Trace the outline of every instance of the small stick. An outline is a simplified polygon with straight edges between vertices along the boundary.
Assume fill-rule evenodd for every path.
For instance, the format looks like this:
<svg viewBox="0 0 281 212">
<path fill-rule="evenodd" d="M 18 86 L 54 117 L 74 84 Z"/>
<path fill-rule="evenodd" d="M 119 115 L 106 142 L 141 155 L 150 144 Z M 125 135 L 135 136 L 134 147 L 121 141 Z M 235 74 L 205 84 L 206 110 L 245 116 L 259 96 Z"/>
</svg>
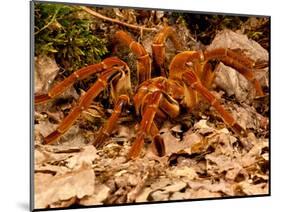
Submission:
<svg viewBox="0 0 281 212">
<path fill-rule="evenodd" d="M 113 22 L 127 27 L 131 28 L 135 30 L 139 30 L 141 31 L 145 30 L 150 31 L 157 31 L 157 29 L 155 28 L 147 28 L 142 26 L 138 26 L 131 24 L 126 23 L 118 20 L 117 19 L 113 19 L 102 15 L 101 14 L 94 11 L 89 8 L 84 6 L 80 6 L 80 8 L 84 10 L 86 12 L 96 17 L 104 20 L 107 21 Z"/>
</svg>

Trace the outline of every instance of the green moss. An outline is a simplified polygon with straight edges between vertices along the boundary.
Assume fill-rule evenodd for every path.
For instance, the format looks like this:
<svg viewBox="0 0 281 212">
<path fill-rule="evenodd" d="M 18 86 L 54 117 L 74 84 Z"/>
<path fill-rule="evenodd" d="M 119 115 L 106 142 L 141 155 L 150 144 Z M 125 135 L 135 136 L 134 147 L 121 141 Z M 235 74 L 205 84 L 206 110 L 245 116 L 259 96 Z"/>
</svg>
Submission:
<svg viewBox="0 0 281 212">
<path fill-rule="evenodd" d="M 54 55 L 59 66 L 65 70 L 69 71 L 73 71 L 81 67 L 91 64 L 99 62 L 108 51 L 106 47 L 106 41 L 103 39 L 95 36 L 92 26 L 94 20 L 77 7 L 64 4 L 35 3 L 35 54 L 38 55 L 43 54 Z"/>
</svg>

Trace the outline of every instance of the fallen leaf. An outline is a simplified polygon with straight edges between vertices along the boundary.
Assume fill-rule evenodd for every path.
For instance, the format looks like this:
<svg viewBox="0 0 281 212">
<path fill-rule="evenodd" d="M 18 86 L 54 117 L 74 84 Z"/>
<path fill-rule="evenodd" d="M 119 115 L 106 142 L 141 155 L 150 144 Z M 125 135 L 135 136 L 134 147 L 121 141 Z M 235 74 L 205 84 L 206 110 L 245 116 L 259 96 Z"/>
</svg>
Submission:
<svg viewBox="0 0 281 212">
<path fill-rule="evenodd" d="M 98 157 L 97 154 L 96 148 L 92 145 L 88 145 L 84 147 L 83 147 L 81 152 L 78 153 L 74 155 L 65 161 L 67 162 L 66 166 L 71 169 L 77 169 L 81 167 L 81 166 L 86 164 L 90 166 L 91 166 L 95 159 Z"/>
<path fill-rule="evenodd" d="M 35 93 L 47 93 L 50 88 L 51 85 L 59 70 L 59 68 L 57 65 L 55 61 L 56 60 L 45 55 L 40 55 L 36 57 L 35 58 L 35 74 L 34 72 L 35 84 L 34 89 Z"/>
<path fill-rule="evenodd" d="M 161 191 L 162 189 L 163 194 L 166 193 L 172 193 L 178 191 L 179 191 L 184 188 L 186 187 L 186 183 L 181 181 L 176 181 L 178 182 L 173 182 L 173 184 L 162 188 Z"/>
<path fill-rule="evenodd" d="M 224 29 L 216 35 L 212 42 L 207 48 L 207 50 L 210 50 L 218 48 L 228 48 L 237 50 L 238 49 L 242 51 L 245 55 L 255 61 L 268 61 L 269 59 L 269 55 L 268 53 L 260 44 L 253 40 L 248 39 L 247 35 L 237 33 L 233 31 L 228 29 Z"/>
<path fill-rule="evenodd" d="M 200 189 L 198 190 L 193 191 L 195 190 L 193 190 L 191 191 L 190 198 L 194 199 L 203 198 L 214 198 L 221 197 L 221 194 L 217 192 L 211 192 L 208 190 L 204 189 Z"/>
<path fill-rule="evenodd" d="M 186 166 L 182 167 L 176 167 L 169 170 L 168 172 L 171 176 L 176 177 L 185 177 L 191 180 L 197 178 L 198 178 L 198 176 L 194 169 L 190 168 Z"/>
<path fill-rule="evenodd" d="M 39 184 L 35 184 L 35 208 L 39 209 L 42 208 L 46 208 L 57 202 L 61 201 L 65 201 L 75 197 L 79 199 L 83 198 L 83 197 L 92 195 L 94 193 L 95 179 L 95 175 L 93 170 L 90 167 L 84 166 L 81 169 L 68 173 L 51 177 L 47 180 Z"/>
<path fill-rule="evenodd" d="M 152 197 L 153 201 L 168 201 L 169 199 L 169 194 L 162 191 L 158 191 L 160 190 L 153 192 L 149 195 Z"/>
<path fill-rule="evenodd" d="M 170 200 L 185 200 L 190 199 L 191 195 L 189 192 L 177 192 L 179 191 L 175 192 L 171 195 Z"/>
<path fill-rule="evenodd" d="M 79 204 L 87 206 L 89 206 L 103 204 L 103 202 L 108 196 L 110 192 L 110 188 L 103 184 L 99 184 L 95 185 L 95 190 L 92 196 L 86 196 L 81 199 L 80 198 Z"/>
<path fill-rule="evenodd" d="M 212 50 L 218 48 L 229 48 L 235 50 L 239 50 L 243 54 L 251 59 L 258 64 L 259 63 L 264 62 L 266 63 L 269 59 L 269 54 L 261 45 L 256 42 L 252 40 L 248 39 L 246 35 L 240 34 L 227 29 L 225 29 L 216 35 L 216 36 L 212 42 L 207 48 L 207 50 Z M 239 73 L 232 68 L 228 67 L 221 63 L 216 67 L 215 73 L 216 72 L 215 82 L 217 86 L 226 91 L 228 95 L 235 95 L 235 98 L 239 101 L 244 101 L 249 98 L 253 99 L 253 93 L 250 93 L 253 89 L 252 85 Z M 258 69 L 258 72 L 256 76 L 259 81 L 266 84 L 261 85 L 268 85 L 268 70 L 266 67 L 262 69 Z"/>
<path fill-rule="evenodd" d="M 188 186 L 194 191 L 206 190 L 214 193 L 221 192 L 227 195 L 233 196 L 234 194 L 235 196 L 233 189 L 233 185 L 222 179 L 221 178 L 219 182 L 211 182 L 208 180 L 204 180 L 188 181 Z M 187 192 L 189 192 L 188 190 Z"/>
<path fill-rule="evenodd" d="M 149 187 L 145 187 L 147 188 L 144 188 L 142 192 L 136 196 L 135 202 L 145 202 L 149 200 L 147 199 L 149 195 L 153 190 Z"/>
<path fill-rule="evenodd" d="M 228 96 L 234 95 L 237 100 L 239 101 L 243 101 L 247 99 L 249 94 L 250 89 L 252 88 L 250 84 L 244 76 L 243 76 L 234 69 L 223 64 L 224 63 L 219 63 L 215 70 L 216 74 L 215 80 L 214 81 L 217 86 L 221 88 L 226 92 Z"/>
<path fill-rule="evenodd" d="M 262 183 L 255 185 L 252 184 L 246 181 L 244 181 L 240 183 L 239 184 L 237 189 L 241 189 L 246 195 L 253 195 L 268 194 L 269 192 L 268 184 L 266 183 Z"/>
</svg>

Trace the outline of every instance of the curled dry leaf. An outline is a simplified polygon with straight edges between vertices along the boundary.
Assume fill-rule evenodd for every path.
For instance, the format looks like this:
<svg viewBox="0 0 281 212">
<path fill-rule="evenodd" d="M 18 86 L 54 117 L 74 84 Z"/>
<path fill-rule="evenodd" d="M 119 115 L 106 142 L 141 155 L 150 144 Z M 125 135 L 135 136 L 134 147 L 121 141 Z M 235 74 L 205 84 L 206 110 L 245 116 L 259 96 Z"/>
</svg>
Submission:
<svg viewBox="0 0 281 212">
<path fill-rule="evenodd" d="M 91 167 L 84 166 L 79 169 L 70 173 L 66 173 L 66 174 L 49 177 L 46 181 L 39 183 L 35 183 L 35 208 L 44 208 L 49 207 L 53 204 L 58 202 L 65 201 L 75 198 L 80 199 L 86 196 L 90 196 L 94 193 L 95 179 L 95 174 Z"/>
<path fill-rule="evenodd" d="M 143 178 L 139 180 L 138 183 L 135 188 L 134 188 L 128 193 L 127 198 L 127 202 L 132 202 L 136 200 L 137 196 L 143 188 L 144 187 L 147 180 L 149 176 L 149 172 L 148 172 L 144 174 L 145 175 L 141 177 Z"/>
<path fill-rule="evenodd" d="M 48 120 L 42 120 L 37 124 L 35 124 L 34 128 L 35 136 L 35 140 L 40 140 L 40 135 L 44 137 L 45 137 L 51 132 L 55 130 L 57 126 L 57 124 L 54 124 L 52 123 Z"/>
<path fill-rule="evenodd" d="M 39 146 L 35 151 L 35 173 L 52 173 L 53 175 L 64 174 L 71 171 L 71 170 L 75 170 L 80 169 L 84 165 L 91 166 L 94 160 L 98 157 L 96 153 L 96 149 L 91 145 L 86 146 L 82 148 L 74 147 L 66 148 L 66 147 L 46 145 L 47 146 Z"/>
<path fill-rule="evenodd" d="M 239 184 L 237 187 L 238 190 L 242 189 L 240 190 L 247 195 L 255 195 L 268 194 L 269 190 L 269 188 L 267 183 L 262 183 L 255 185 L 252 184 L 252 183 L 245 181 L 244 181 L 240 183 Z"/>
<path fill-rule="evenodd" d="M 193 133 L 189 134 L 187 133 L 184 137 L 182 142 L 185 142 L 186 144 L 185 148 L 183 150 L 184 153 L 192 154 L 195 153 L 200 153 L 205 151 L 208 147 L 208 143 L 206 139 L 201 135 L 197 133 Z"/>
<path fill-rule="evenodd" d="M 247 35 L 240 34 L 228 29 L 225 29 L 218 33 L 217 34 L 212 42 L 207 48 L 207 50 L 211 50 L 217 48 L 228 48 L 241 51 L 248 57 L 255 61 L 268 61 L 269 57 L 269 55 L 267 51 L 258 43 L 253 40 L 248 39 Z"/>
<path fill-rule="evenodd" d="M 36 57 L 35 58 L 35 71 L 34 75 L 35 79 L 35 88 L 34 86 L 35 93 L 46 93 L 50 88 L 50 86 L 57 74 L 59 70 L 59 68 L 56 63 L 55 61 L 56 60 L 45 55 L 40 55 Z"/>
<path fill-rule="evenodd" d="M 182 181 L 179 180 L 175 181 L 170 180 L 169 184 L 165 186 L 161 187 L 157 189 L 156 189 L 152 187 L 156 187 L 152 185 L 154 184 L 151 185 L 151 190 L 146 197 L 147 199 L 149 195 L 153 200 L 154 201 L 164 201 L 169 200 L 170 196 L 175 192 L 177 192 L 186 187 L 186 183 Z M 146 192 L 147 194 L 147 191 Z"/>
<path fill-rule="evenodd" d="M 103 184 L 97 184 L 96 183 L 95 188 L 93 195 L 90 196 L 86 196 L 81 199 L 80 198 L 79 204 L 87 206 L 97 205 L 99 204 L 103 204 L 103 202 L 108 196 L 110 192 L 110 188 L 107 186 Z"/>
<path fill-rule="evenodd" d="M 261 45 L 256 42 L 252 40 L 248 39 L 246 35 L 240 34 L 227 29 L 225 29 L 216 35 L 215 39 L 213 41 L 207 48 L 207 50 L 210 50 L 218 48 L 229 48 L 241 52 L 253 60 L 256 64 L 263 63 L 267 64 L 269 57 L 268 53 Z M 215 83 L 221 88 L 226 91 L 229 96 L 234 94 L 238 101 L 244 101 L 248 98 L 253 96 L 253 94 L 249 93 L 252 87 L 246 79 L 240 74 L 233 69 L 224 65 L 220 63 L 215 70 L 216 74 Z M 268 68 L 266 67 L 262 69 L 254 69 L 256 77 L 260 81 L 262 86 L 268 86 Z"/>
<path fill-rule="evenodd" d="M 172 193 L 180 190 L 186 187 L 186 183 L 181 181 L 176 181 L 175 183 L 174 181 L 172 185 L 169 185 L 161 189 L 162 191 L 163 189 L 163 193 Z"/>
<path fill-rule="evenodd" d="M 197 178 L 198 178 L 198 176 L 195 170 L 192 168 L 185 166 L 183 167 L 179 167 L 173 168 L 167 171 L 167 173 L 171 175 L 173 177 L 184 177 L 191 180 Z"/>
<path fill-rule="evenodd" d="M 82 135 L 81 130 L 78 125 L 73 125 L 68 131 L 68 132 L 61 137 L 57 142 L 59 142 L 61 146 L 56 148 L 63 148 L 66 146 L 68 148 L 80 146 L 84 146 L 86 142 L 86 138 Z M 57 128 L 58 124 L 50 122 L 50 120 L 46 118 L 42 120 L 38 120 L 38 124 L 34 124 L 35 143 L 40 145 L 43 141 L 43 137 L 47 136 Z"/>
<path fill-rule="evenodd" d="M 152 191 L 153 190 L 149 187 L 147 187 L 143 189 L 141 193 L 139 193 L 139 196 L 138 194 L 135 200 L 135 202 L 144 202 L 148 201 L 147 199 L 149 195 Z"/>
<path fill-rule="evenodd" d="M 234 179 L 240 171 L 242 168 L 242 166 L 236 161 L 230 157 L 226 155 L 220 155 L 222 154 L 217 155 L 213 154 L 210 154 L 206 156 L 207 164 L 207 170 L 213 170 L 210 172 L 214 173 L 215 176 L 216 172 L 218 174 L 225 172 L 227 173 L 228 179 Z"/>
<path fill-rule="evenodd" d="M 94 146 L 92 145 L 88 145 L 84 147 L 83 147 L 81 152 L 78 152 L 80 153 L 74 155 L 65 161 L 67 162 L 66 166 L 71 169 L 77 169 L 81 167 L 82 165 L 86 164 L 90 166 L 91 166 L 93 162 L 98 156 L 97 157 L 97 152 Z"/>
<path fill-rule="evenodd" d="M 151 185 L 144 188 L 137 196 L 135 201 L 138 202 L 143 202 L 148 201 L 148 198 L 154 201 L 160 201 L 169 200 L 171 195 L 174 193 L 179 191 L 185 188 L 187 184 L 182 180 L 178 178 L 173 178 L 173 176 L 168 177 L 164 176 L 163 177 L 156 179 Z M 171 174 L 167 174 L 167 176 L 169 175 Z"/>
<path fill-rule="evenodd" d="M 208 180 L 204 180 L 188 181 L 188 186 L 192 189 L 189 191 L 194 191 L 207 190 L 211 192 L 217 193 L 218 192 L 224 193 L 224 194 L 232 196 L 235 195 L 234 190 L 233 192 L 233 187 L 232 183 L 230 183 L 222 179 L 220 179 L 219 182 L 211 182 Z M 206 197 L 208 196 L 203 196 Z M 189 192 L 188 190 L 187 192 Z M 212 197 L 211 195 L 210 197 Z"/>
<path fill-rule="evenodd" d="M 218 63 L 220 64 L 216 67 L 215 72 L 217 73 L 216 76 L 215 81 L 216 85 L 225 90 L 228 95 L 229 96 L 234 95 L 235 97 L 238 101 L 242 101 L 246 100 L 249 94 L 250 89 L 252 88 L 250 84 L 248 82 L 245 77 L 244 77 L 235 70 L 232 68 L 227 66 L 222 63 Z"/>
</svg>

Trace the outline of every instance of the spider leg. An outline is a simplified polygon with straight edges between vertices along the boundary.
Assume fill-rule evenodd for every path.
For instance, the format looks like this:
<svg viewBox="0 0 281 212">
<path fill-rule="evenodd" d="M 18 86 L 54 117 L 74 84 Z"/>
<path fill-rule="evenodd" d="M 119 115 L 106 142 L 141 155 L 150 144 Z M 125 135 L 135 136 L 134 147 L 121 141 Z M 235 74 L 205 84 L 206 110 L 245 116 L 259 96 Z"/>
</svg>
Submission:
<svg viewBox="0 0 281 212">
<path fill-rule="evenodd" d="M 211 64 L 207 62 L 203 67 L 201 81 L 204 86 L 208 89 L 212 87 L 211 86 L 215 76 L 215 72 L 212 69 Z"/>
<path fill-rule="evenodd" d="M 199 62 L 204 60 L 202 52 L 194 51 L 183 51 L 175 56 L 172 60 L 169 67 L 170 72 L 169 73 L 169 78 L 171 79 L 175 79 L 181 81 L 182 75 L 188 67 L 192 68 L 195 70 L 196 74 L 200 78 L 201 74 L 202 76 L 201 69 L 196 66 L 200 63 Z"/>
<path fill-rule="evenodd" d="M 116 39 L 122 44 L 126 46 L 136 55 L 137 59 L 137 70 L 138 82 L 139 84 L 151 78 L 151 61 L 149 55 L 146 51 L 144 47 L 139 43 L 134 40 L 129 34 L 123 31 L 117 31 L 115 34 Z"/>
<path fill-rule="evenodd" d="M 207 100 L 217 111 L 221 116 L 225 123 L 231 127 L 235 133 L 242 136 L 246 136 L 247 132 L 239 125 L 229 112 L 227 112 L 214 95 L 205 87 L 202 84 L 198 79 L 195 74 L 192 70 L 187 70 L 182 76 L 183 81 L 193 89 L 195 90 L 203 96 L 203 98 Z"/>
<path fill-rule="evenodd" d="M 165 144 L 163 138 L 159 135 L 159 131 L 155 123 L 156 122 L 152 122 L 152 123 L 151 127 L 150 132 L 151 137 L 152 135 L 153 141 L 152 145 L 154 145 L 154 149 L 155 149 L 158 156 L 161 157 L 165 155 Z"/>
<path fill-rule="evenodd" d="M 204 59 L 207 61 L 213 59 L 218 59 L 224 63 L 225 64 L 233 68 L 243 75 L 246 79 L 252 83 L 255 89 L 258 96 L 262 96 L 264 95 L 263 91 L 259 82 L 255 77 L 253 70 L 254 65 L 255 65 L 254 61 L 253 61 L 245 56 L 238 53 L 230 49 L 220 48 L 209 51 L 205 51 L 204 54 Z"/>
<path fill-rule="evenodd" d="M 152 46 L 153 57 L 157 65 L 160 69 L 161 73 L 161 76 L 167 77 L 168 76 L 168 72 L 167 74 L 164 67 L 165 57 L 165 43 L 168 38 L 171 40 L 175 47 L 178 52 L 181 48 L 182 48 L 177 35 L 175 31 L 172 27 L 164 27 L 155 37 Z"/>
<path fill-rule="evenodd" d="M 72 73 L 70 76 L 66 78 L 62 81 L 53 86 L 47 94 L 43 94 L 35 95 L 35 104 L 38 104 L 46 102 L 56 97 L 62 93 L 71 86 L 78 80 L 81 80 L 86 78 L 93 74 L 95 74 L 103 71 L 114 66 L 127 66 L 127 64 L 121 60 L 116 57 L 111 57 L 104 60 L 100 63 L 91 65 L 88 66 L 80 69 Z"/>
<path fill-rule="evenodd" d="M 102 127 L 99 131 L 99 132 L 93 144 L 96 148 L 100 147 L 105 140 L 109 137 L 116 125 L 117 121 L 119 118 L 123 108 L 128 104 L 130 100 L 128 96 L 126 95 L 120 95 L 118 98 L 114 107 L 114 110 L 110 117 L 107 121 Z"/>
<path fill-rule="evenodd" d="M 79 101 L 77 104 L 65 118 L 64 118 L 55 131 L 48 135 L 44 140 L 44 144 L 47 144 L 52 143 L 56 140 L 62 135 L 72 126 L 75 121 L 80 115 L 82 111 L 87 109 L 91 104 L 92 100 L 103 90 L 105 89 L 109 81 L 113 78 L 117 76 L 121 73 L 121 69 L 116 67 L 112 67 L 114 68 L 110 68 L 101 74 L 101 75 L 97 80 L 91 87 L 84 95 L 80 97 Z"/>
<path fill-rule="evenodd" d="M 161 91 L 157 90 L 147 96 L 148 100 L 147 105 L 145 109 L 143 114 L 141 123 L 137 133 L 136 139 L 133 144 L 129 152 L 128 157 L 132 159 L 133 159 L 139 156 L 141 150 L 144 144 L 144 140 L 145 136 L 151 132 L 151 127 L 156 113 L 160 103 L 162 96 L 162 95 Z"/>
</svg>

